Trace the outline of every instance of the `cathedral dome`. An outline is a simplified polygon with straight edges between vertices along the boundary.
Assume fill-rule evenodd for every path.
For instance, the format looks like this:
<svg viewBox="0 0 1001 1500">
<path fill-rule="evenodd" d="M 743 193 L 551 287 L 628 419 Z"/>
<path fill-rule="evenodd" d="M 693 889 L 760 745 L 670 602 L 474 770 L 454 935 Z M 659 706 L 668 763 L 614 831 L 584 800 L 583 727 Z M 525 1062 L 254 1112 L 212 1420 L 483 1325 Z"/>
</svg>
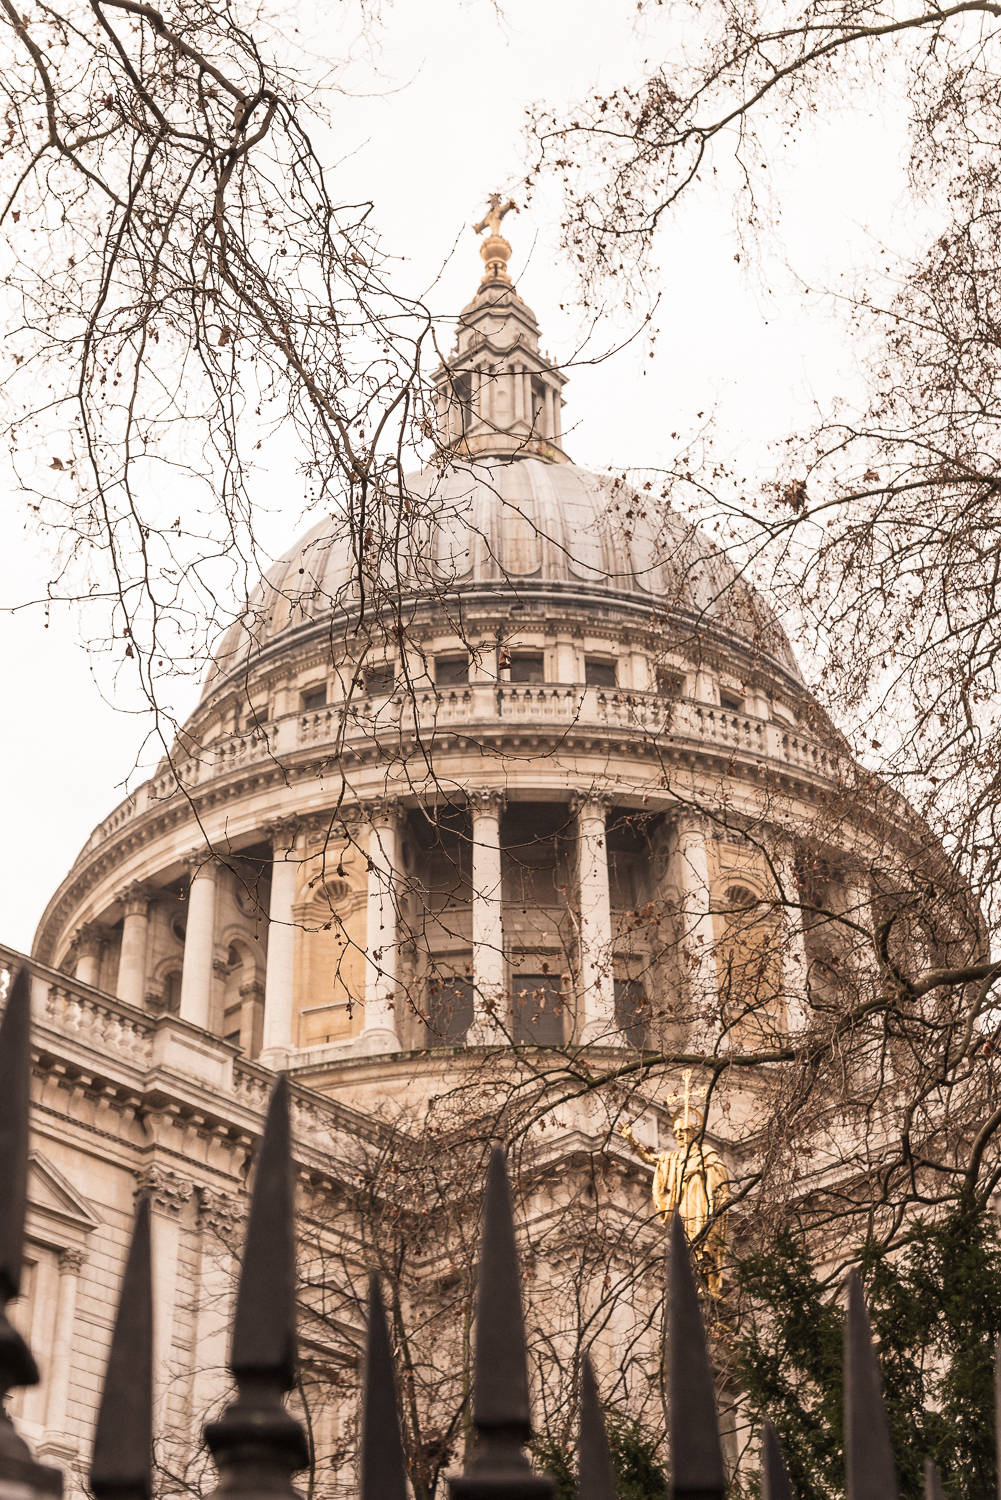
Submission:
<svg viewBox="0 0 1001 1500">
<path fill-rule="evenodd" d="M 740 578 L 723 553 L 652 492 L 639 491 L 622 479 L 526 453 L 459 459 L 443 470 L 430 467 L 408 477 L 407 490 L 418 520 L 398 550 L 389 544 L 378 564 L 365 557 L 361 576 L 378 573 L 394 602 L 402 595 L 425 599 L 504 593 L 640 611 L 684 632 L 718 637 L 800 680 L 798 668 L 785 635 L 758 594 Z M 357 608 L 359 568 L 355 540 L 346 518 L 334 516 L 318 523 L 276 562 L 256 590 L 244 615 L 223 637 L 206 680 L 205 698 L 236 672 L 281 653 L 339 616 L 346 625 Z"/>
</svg>

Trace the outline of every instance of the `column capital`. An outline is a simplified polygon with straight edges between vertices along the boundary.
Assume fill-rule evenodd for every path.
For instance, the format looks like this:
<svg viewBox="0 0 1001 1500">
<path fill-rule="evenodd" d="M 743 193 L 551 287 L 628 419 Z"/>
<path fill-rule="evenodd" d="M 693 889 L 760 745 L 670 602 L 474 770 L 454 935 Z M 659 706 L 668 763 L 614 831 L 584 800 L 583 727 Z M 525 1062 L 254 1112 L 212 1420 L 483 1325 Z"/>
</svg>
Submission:
<svg viewBox="0 0 1001 1500">
<path fill-rule="evenodd" d="M 200 1186 L 196 1191 L 197 1211 L 197 1220 L 199 1227 L 214 1233 L 230 1242 L 234 1231 L 244 1222 L 246 1215 L 244 1208 L 233 1196 Z"/>
<path fill-rule="evenodd" d="M 265 984 L 259 979 L 255 978 L 242 984 L 239 989 L 239 997 L 242 1001 L 263 1002 L 265 997 Z"/>
<path fill-rule="evenodd" d="M 148 1196 L 151 1207 L 155 1212 L 176 1217 L 180 1215 L 185 1204 L 192 1198 L 194 1190 L 192 1183 L 166 1168 L 157 1165 L 153 1165 L 142 1169 L 136 1176 L 135 1187 L 135 1197 Z"/>
<path fill-rule="evenodd" d="M 367 819 L 373 827 L 389 825 L 394 826 L 401 820 L 404 809 L 402 799 L 391 797 L 383 797 L 366 801 L 364 805 L 364 812 Z"/>
<path fill-rule="evenodd" d="M 106 937 L 106 930 L 102 925 L 96 922 L 86 922 L 77 927 L 73 935 L 70 946 L 71 952 L 75 958 L 84 957 L 99 958 L 101 947 Z"/>
<path fill-rule="evenodd" d="M 303 820 L 294 814 L 275 818 L 266 823 L 263 830 L 271 842 L 273 857 L 280 853 L 289 853 L 293 851 L 300 834 L 306 830 Z"/>
<path fill-rule="evenodd" d="M 75 1248 L 64 1248 L 60 1253 L 58 1259 L 58 1268 L 61 1276 L 70 1274 L 77 1275 L 81 1270 L 86 1259 L 86 1255 L 82 1250 Z"/>
<path fill-rule="evenodd" d="M 151 888 L 144 882 L 138 881 L 132 883 L 117 893 L 116 899 L 122 906 L 124 916 L 140 915 L 146 916 L 152 896 Z"/>
<path fill-rule="evenodd" d="M 204 845 L 191 850 L 182 857 L 182 863 L 191 881 L 197 877 L 215 879 L 218 867 L 214 851 Z"/>
<path fill-rule="evenodd" d="M 614 801 L 610 793 L 600 792 L 577 792 L 571 795 L 569 805 L 571 813 L 576 816 L 589 812 L 596 816 L 606 816 Z"/>
<path fill-rule="evenodd" d="M 474 816 L 481 814 L 491 814 L 497 816 L 503 811 L 506 804 L 506 794 L 503 790 L 488 788 L 476 788 L 467 792 L 467 800 L 471 811 Z"/>
</svg>

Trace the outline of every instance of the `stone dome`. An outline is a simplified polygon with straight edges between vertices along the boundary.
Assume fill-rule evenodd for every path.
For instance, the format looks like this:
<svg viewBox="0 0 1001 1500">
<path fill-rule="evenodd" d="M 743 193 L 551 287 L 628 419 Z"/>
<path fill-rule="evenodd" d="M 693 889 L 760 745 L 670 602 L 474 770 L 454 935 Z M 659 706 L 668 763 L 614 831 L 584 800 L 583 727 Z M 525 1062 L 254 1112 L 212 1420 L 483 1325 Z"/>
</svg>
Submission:
<svg viewBox="0 0 1001 1500">
<path fill-rule="evenodd" d="M 755 658 L 764 658 L 799 681 L 798 668 L 787 639 L 760 596 L 740 578 L 722 552 L 653 493 L 639 491 L 622 479 L 524 453 L 455 461 L 445 470 L 426 468 L 406 480 L 415 521 L 399 549 L 391 526 L 383 546 L 371 543 L 363 564 L 377 608 L 380 577 L 388 595 L 429 599 L 502 592 L 638 610 L 693 635 L 721 636 Z M 339 617 L 346 626 L 358 607 L 357 545 L 346 518 L 337 515 L 319 522 L 275 563 L 251 597 L 245 614 L 225 633 L 207 675 L 204 698 L 235 673 L 287 649 L 299 638 Z"/>
</svg>

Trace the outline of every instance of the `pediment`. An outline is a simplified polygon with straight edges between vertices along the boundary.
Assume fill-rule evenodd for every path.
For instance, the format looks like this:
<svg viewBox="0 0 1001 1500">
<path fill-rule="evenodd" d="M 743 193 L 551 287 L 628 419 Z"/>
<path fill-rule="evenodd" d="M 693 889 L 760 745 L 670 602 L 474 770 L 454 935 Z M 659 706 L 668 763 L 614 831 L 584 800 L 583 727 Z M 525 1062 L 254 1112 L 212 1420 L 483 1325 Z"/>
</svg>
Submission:
<svg viewBox="0 0 1001 1500">
<path fill-rule="evenodd" d="M 90 1206 L 49 1162 L 37 1152 L 30 1152 L 28 1161 L 27 1202 L 29 1211 L 51 1222 L 55 1221 L 74 1228 L 79 1232 L 88 1233 L 99 1225 L 99 1220 Z"/>
</svg>

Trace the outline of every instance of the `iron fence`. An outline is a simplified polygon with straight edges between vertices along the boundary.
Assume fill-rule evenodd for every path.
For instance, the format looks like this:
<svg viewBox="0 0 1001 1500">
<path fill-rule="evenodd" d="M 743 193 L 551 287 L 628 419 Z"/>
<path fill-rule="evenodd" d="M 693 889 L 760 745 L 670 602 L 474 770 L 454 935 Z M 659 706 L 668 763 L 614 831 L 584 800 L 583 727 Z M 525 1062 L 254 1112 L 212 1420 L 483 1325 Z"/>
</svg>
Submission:
<svg viewBox="0 0 1001 1500">
<path fill-rule="evenodd" d="M 257 1162 L 233 1321 L 229 1361 L 236 1393 L 221 1416 L 203 1429 L 218 1471 L 219 1500 L 299 1500 L 292 1477 L 308 1465 L 306 1433 L 284 1404 L 296 1377 L 295 1228 L 288 1081 L 280 1074 L 273 1091 Z M 495 1147 L 489 1165 L 482 1212 L 471 1411 L 473 1438 L 463 1471 L 448 1480 L 451 1500 L 553 1500 L 554 1478 L 534 1471 L 526 1452 L 532 1432 L 520 1274 L 510 1193 L 503 1152 Z M 96 1500 L 152 1500 L 153 1324 L 149 1203 L 139 1201 L 124 1274 L 93 1443 L 89 1481 Z M 671 1490 L 674 1500 L 724 1500 L 728 1485 L 720 1439 L 711 1362 L 683 1227 L 675 1214 L 668 1236 L 667 1359 Z M 12 984 L 0 1029 L 0 1385 L 3 1395 L 40 1379 L 32 1353 L 7 1318 L 6 1308 L 20 1290 L 27 1184 L 30 1069 L 30 985 L 24 968 Z M 845 1471 L 848 1500 L 896 1500 L 898 1489 L 876 1361 L 860 1282 L 851 1277 L 845 1326 Z M 361 1415 L 359 1482 L 360 1500 L 407 1500 L 407 1483 L 390 1340 L 379 1282 L 371 1276 Z M 595 1375 L 586 1356 L 579 1391 L 578 1500 L 616 1500 L 615 1482 Z M 0 1500 L 60 1500 L 63 1473 L 35 1461 L 5 1409 L 0 1417 Z M 765 1422 L 759 1446 L 762 1500 L 793 1500 L 776 1432 Z M 931 1463 L 926 1470 L 926 1500 L 943 1500 L 938 1477 Z"/>
</svg>

